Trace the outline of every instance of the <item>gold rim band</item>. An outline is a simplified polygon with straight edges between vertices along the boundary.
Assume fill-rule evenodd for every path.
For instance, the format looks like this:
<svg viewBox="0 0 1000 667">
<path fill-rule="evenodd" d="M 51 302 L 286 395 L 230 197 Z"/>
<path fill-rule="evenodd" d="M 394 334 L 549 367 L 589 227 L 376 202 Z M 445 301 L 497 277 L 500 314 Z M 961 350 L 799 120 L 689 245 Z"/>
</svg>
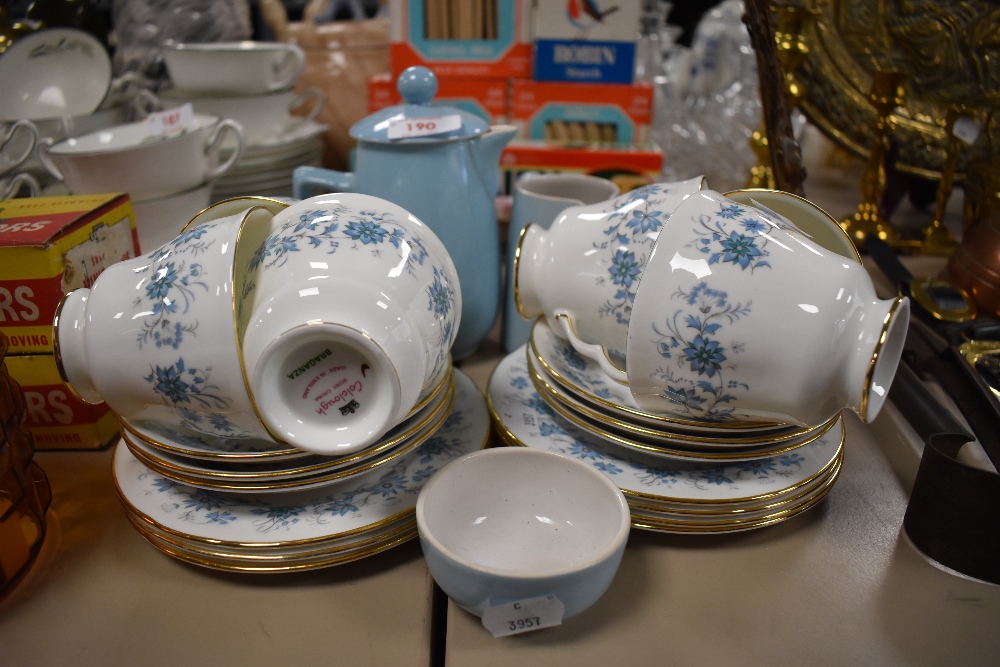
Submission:
<svg viewBox="0 0 1000 667">
<path fill-rule="evenodd" d="M 881 350 L 887 338 L 889 328 L 895 317 L 897 311 L 902 302 L 904 297 L 897 297 L 893 303 L 884 319 L 880 336 L 878 341 L 871 356 L 865 378 L 865 384 L 862 392 L 860 408 L 860 416 L 862 421 L 868 423 L 868 407 L 871 385 L 874 373 Z"/>
<path fill-rule="evenodd" d="M 278 456 L 288 460 L 317 456 L 296 448 L 270 452 L 235 453 L 221 452 L 196 452 L 158 441 L 149 436 L 136 431 L 134 427 L 123 420 L 119 419 L 122 430 L 127 432 L 146 445 L 169 454 L 210 461 L 240 463 L 264 462 Z M 347 456 L 334 458 L 326 457 L 325 467 L 347 463 L 369 457 L 392 447 L 417 432 L 433 418 L 447 401 L 447 391 L 454 391 L 454 381 L 445 386 L 442 382 L 440 388 L 446 390 L 441 396 L 441 403 L 419 422 L 412 425 L 405 431 L 386 441 L 378 443 L 374 446 Z M 453 373 L 449 372 L 444 380 L 453 379 Z"/>
<path fill-rule="evenodd" d="M 61 349 L 59 342 L 59 330 L 61 314 L 66 303 L 71 294 L 82 288 L 77 288 L 65 294 L 61 298 L 56 308 L 53 320 L 52 331 L 53 354 L 59 376 L 72 396 L 84 403 L 90 405 L 98 405 L 104 402 L 93 402 L 84 398 L 76 392 L 69 380 L 64 367 Z"/>
<path fill-rule="evenodd" d="M 839 472 L 843 462 L 843 452 L 839 456 L 832 460 L 824 469 L 818 477 L 802 487 L 793 490 L 791 495 L 786 497 L 777 496 L 773 499 L 766 499 L 765 504 L 743 506 L 725 509 L 707 509 L 674 507 L 665 505 L 643 504 L 644 499 L 628 501 L 630 509 L 653 513 L 664 512 L 673 514 L 688 515 L 695 517 L 710 517 L 739 516 L 743 514 L 775 510 L 785 507 L 814 493 L 820 484 L 825 483 L 831 475 Z"/>
<path fill-rule="evenodd" d="M 644 452 L 656 454 L 664 454 L 687 459 L 721 461 L 742 461 L 749 459 L 741 454 L 683 450 L 637 442 L 620 435 L 601 430 L 597 425 L 588 423 L 585 419 L 574 414 L 563 405 L 546 400 L 547 405 L 569 422 L 596 437 L 609 440 L 619 445 Z M 832 428 L 840 417 L 839 415 L 817 428 L 801 441 L 769 450 L 751 458 L 765 458 L 790 451 L 809 444 L 822 436 Z M 539 387 L 533 374 L 532 380 L 536 388 L 543 392 Z"/>
<path fill-rule="evenodd" d="M 771 194 L 791 199 L 808 205 L 813 208 L 831 223 L 830 230 L 834 231 L 845 238 L 854 252 L 854 257 L 859 264 L 863 264 L 861 256 L 855 244 L 848 233 L 841 227 L 838 221 L 831 216 L 824 210 L 809 200 L 789 192 L 778 190 L 774 190 L 763 188 L 746 188 L 729 191 L 724 196 L 732 199 L 732 195 L 745 193 L 750 194 L 758 192 Z M 833 252 L 837 252 L 829 248 L 825 248 Z M 752 206 L 754 204 L 743 204 Z"/>
<path fill-rule="evenodd" d="M 839 476 L 840 468 L 836 472 L 816 495 L 796 506 L 753 521 L 739 524 L 701 525 L 670 524 L 667 520 L 662 521 L 647 517 L 633 517 L 631 527 L 654 532 L 679 533 L 720 533 L 733 532 L 761 528 L 778 523 L 791 518 L 811 508 L 823 500 L 828 494 Z"/>
<path fill-rule="evenodd" d="M 143 459 L 152 459 L 164 468 L 202 477 L 238 480 L 252 480 L 262 478 L 275 478 L 300 476 L 304 473 L 319 472 L 332 468 L 338 468 L 371 458 L 396 446 L 428 427 L 434 419 L 438 420 L 432 427 L 440 426 L 446 416 L 440 415 L 450 400 L 453 402 L 455 390 L 452 386 L 444 400 L 419 422 L 405 432 L 372 448 L 366 449 L 349 456 L 340 458 L 329 458 L 317 463 L 286 469 L 258 471 L 234 471 L 198 470 L 186 468 L 180 463 L 155 457 L 152 453 L 142 451 Z M 130 432 L 122 434 L 131 451 L 135 452 L 136 442 L 129 436 Z M 141 442 L 146 443 L 144 439 L 139 438 Z"/>
<path fill-rule="evenodd" d="M 519 285 L 519 266 L 525 237 L 528 229 L 533 223 L 529 223 L 521 229 L 516 247 L 514 253 L 512 283 L 513 281 L 513 293 L 515 306 L 519 315 L 526 320 L 532 319 L 525 313 L 520 296 Z"/>
<path fill-rule="evenodd" d="M 193 535 L 165 526 L 139 510 L 128 499 L 122 490 L 117 476 L 113 475 L 116 493 L 127 512 L 131 511 L 135 516 L 165 532 L 187 539 L 207 544 L 240 547 L 283 547 L 313 544 L 354 535 L 385 526 L 404 517 L 409 511 L 415 511 L 415 507 L 407 509 L 375 522 L 335 534 L 317 537 L 275 542 L 247 542 L 226 540 Z M 478 449 L 487 448 L 492 430 L 488 427 Z"/>
<path fill-rule="evenodd" d="M 817 429 L 832 425 L 837 416 L 803 433 L 792 432 L 779 434 L 773 437 L 762 436 L 753 438 L 740 438 L 708 437 L 674 432 L 663 429 L 656 429 L 618 420 L 606 414 L 594 411 L 578 402 L 571 402 L 561 394 L 560 389 L 549 383 L 534 366 L 529 356 L 528 363 L 529 374 L 536 388 L 543 394 L 547 394 L 566 408 L 585 417 L 631 433 L 641 437 L 659 438 L 669 440 L 678 440 L 705 445 L 720 444 L 731 445 L 735 442 L 746 443 L 747 447 L 762 443 L 777 443 L 799 438 Z M 587 426 L 587 430 L 593 429 Z"/>
<path fill-rule="evenodd" d="M 364 538 L 364 533 L 360 533 L 357 541 L 334 540 L 338 543 L 325 547 L 319 544 L 314 548 L 297 552 L 277 553 L 264 549 L 248 549 L 242 552 L 219 550 L 218 545 L 201 545 L 187 541 L 160 530 L 138 517 L 129 514 L 128 519 L 138 531 L 151 535 L 164 542 L 194 554 L 210 558 L 228 559 L 234 561 L 258 562 L 265 563 L 310 559 L 356 551 L 403 535 L 415 529 L 416 525 L 415 516 L 407 520 L 403 519 L 400 524 L 384 532 L 373 531 L 373 535 Z"/>
<path fill-rule="evenodd" d="M 335 481 L 367 472 L 394 460 L 414 449 L 434 434 L 450 413 L 455 401 L 455 396 L 453 392 L 447 403 L 447 408 L 441 412 L 438 421 L 421 434 L 415 436 L 407 443 L 379 459 L 357 467 L 321 475 L 304 477 L 287 481 L 279 481 L 241 484 L 217 482 L 192 477 L 192 473 L 182 471 L 173 466 L 167 466 L 152 458 L 144 452 L 140 451 L 126 438 L 122 439 L 134 457 L 160 475 L 194 487 L 225 491 L 236 491 L 250 493 L 257 491 L 269 491 L 281 489 L 290 490 L 300 489 L 322 483 Z"/>
</svg>

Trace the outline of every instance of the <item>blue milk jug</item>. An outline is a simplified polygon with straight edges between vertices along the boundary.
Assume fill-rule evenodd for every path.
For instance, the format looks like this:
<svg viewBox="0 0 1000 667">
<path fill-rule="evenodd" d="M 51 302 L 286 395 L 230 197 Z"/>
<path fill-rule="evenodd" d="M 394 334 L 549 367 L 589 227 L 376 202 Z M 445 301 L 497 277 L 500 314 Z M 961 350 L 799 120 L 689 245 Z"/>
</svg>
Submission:
<svg viewBox="0 0 1000 667">
<path fill-rule="evenodd" d="M 355 170 L 351 173 L 302 166 L 294 171 L 295 197 L 310 197 L 315 186 L 330 192 L 356 192 L 380 197 L 401 206 L 428 225 L 444 243 L 456 267 L 462 294 L 462 315 L 452 352 L 456 360 L 472 354 L 495 323 L 501 299 L 500 247 L 494 201 L 500 185 L 499 156 L 516 131 L 512 125 L 490 126 L 481 117 L 455 108 L 430 105 L 437 88 L 437 77 L 426 67 L 410 67 L 401 74 L 396 85 L 405 103 L 378 111 L 355 124 L 349 134 L 358 141 Z"/>
</svg>

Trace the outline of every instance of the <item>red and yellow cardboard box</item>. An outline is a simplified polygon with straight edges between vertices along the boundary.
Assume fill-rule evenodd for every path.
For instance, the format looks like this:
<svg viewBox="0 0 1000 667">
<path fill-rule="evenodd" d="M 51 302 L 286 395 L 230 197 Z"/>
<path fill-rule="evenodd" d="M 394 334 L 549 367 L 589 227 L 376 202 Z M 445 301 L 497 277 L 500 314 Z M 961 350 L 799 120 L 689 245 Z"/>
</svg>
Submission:
<svg viewBox="0 0 1000 667">
<path fill-rule="evenodd" d="M 117 419 L 104 403 L 93 405 L 84 402 L 75 396 L 61 378 L 53 354 L 34 354 L 30 355 L 12 355 L 5 358 L 10 375 L 18 381 L 24 394 L 26 415 L 24 425 L 31 433 L 37 450 L 68 449 L 100 449 L 117 438 L 119 431 Z"/>
<path fill-rule="evenodd" d="M 58 304 L 65 293 L 80 287 L 90 287 L 103 270 L 114 263 L 137 256 L 139 246 L 131 202 L 124 193 L 0 200 L 0 328 L 8 339 L 9 347 L 6 361 L 11 375 L 21 386 L 27 399 L 27 423 L 39 449 L 92 449 L 104 446 L 117 434 L 117 421 L 105 405 L 88 405 L 77 399 L 60 378 L 53 354 L 52 323 Z"/>
</svg>

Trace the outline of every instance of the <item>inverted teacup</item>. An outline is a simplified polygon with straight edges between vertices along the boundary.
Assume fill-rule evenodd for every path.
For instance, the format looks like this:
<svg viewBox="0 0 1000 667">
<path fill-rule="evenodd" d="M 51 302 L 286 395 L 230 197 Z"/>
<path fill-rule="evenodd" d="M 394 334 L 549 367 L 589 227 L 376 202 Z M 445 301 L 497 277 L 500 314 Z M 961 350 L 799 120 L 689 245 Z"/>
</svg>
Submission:
<svg viewBox="0 0 1000 667">
<path fill-rule="evenodd" d="M 172 83 L 178 91 L 211 96 L 228 95 L 254 95 L 290 89 L 301 75 L 305 62 L 304 53 L 297 45 L 273 42 L 236 42 L 172 43 L 163 47 L 164 60 Z"/>
<path fill-rule="evenodd" d="M 221 176 L 240 158 L 244 144 L 242 128 L 236 121 L 205 114 L 195 114 L 192 127 L 179 134 L 171 136 L 157 136 L 147 121 L 118 125 L 50 145 L 39 145 L 39 156 L 48 171 L 59 180 L 64 180 L 73 194 L 85 194 L 127 191 L 133 199 L 138 201 L 179 193 Z M 220 151 L 227 134 L 236 138 L 236 148 L 220 164 Z"/>
<path fill-rule="evenodd" d="M 867 422 L 875 418 L 885 400 L 901 356 L 910 307 L 907 298 L 878 299 L 868 274 L 858 261 L 825 248 L 782 218 L 726 198 L 712 191 L 701 191 L 675 209 L 668 234 L 660 234 L 638 286 L 629 326 L 626 362 L 628 386 L 638 405 L 648 412 L 713 422 L 770 420 L 813 426 L 823 423 L 847 406 Z"/>
<path fill-rule="evenodd" d="M 514 277 L 515 297 L 520 314 L 527 320 L 544 314 L 553 332 L 571 343 L 579 352 L 598 361 L 610 376 L 623 379 L 627 333 L 637 287 L 652 248 L 675 208 L 687 198 L 704 187 L 704 178 L 698 177 L 684 181 L 644 186 L 610 200 L 588 206 L 571 207 L 562 212 L 547 231 L 537 225 L 528 225 L 522 234 L 515 255 Z"/>
<path fill-rule="evenodd" d="M 436 382 L 447 365 L 462 308 L 456 270 L 443 244 L 429 228 L 401 207 L 376 197 L 356 194 L 330 194 L 299 201 L 273 217 L 267 237 L 249 244 L 257 250 L 247 258 L 237 317 L 247 378 L 265 425 L 282 440 L 300 447 L 331 454 L 353 451 L 374 442 L 408 414 L 423 389 Z"/>
<path fill-rule="evenodd" d="M 536 224 L 547 230 L 559 213 L 571 206 L 584 206 L 606 201 L 619 194 L 618 186 L 609 180 L 583 174 L 563 173 L 542 174 L 529 172 L 519 177 L 514 187 L 513 205 L 508 233 L 508 256 L 502 338 L 504 349 L 511 352 L 529 339 L 532 322 L 521 317 L 516 305 L 514 286 L 514 252 L 523 229 L 529 224 Z"/>
<path fill-rule="evenodd" d="M 113 411 L 133 424 L 156 424 L 199 435 L 272 440 L 257 416 L 246 388 L 237 351 L 233 293 L 233 258 L 238 234 L 245 227 L 267 225 L 283 204 L 268 201 L 251 208 L 241 201 L 242 209 L 233 215 L 207 220 L 196 219 L 180 236 L 151 253 L 110 266 L 89 289 L 83 287 L 68 294 L 59 306 L 55 323 L 56 358 L 61 373 L 78 397 L 91 404 L 104 400 Z"/>
</svg>

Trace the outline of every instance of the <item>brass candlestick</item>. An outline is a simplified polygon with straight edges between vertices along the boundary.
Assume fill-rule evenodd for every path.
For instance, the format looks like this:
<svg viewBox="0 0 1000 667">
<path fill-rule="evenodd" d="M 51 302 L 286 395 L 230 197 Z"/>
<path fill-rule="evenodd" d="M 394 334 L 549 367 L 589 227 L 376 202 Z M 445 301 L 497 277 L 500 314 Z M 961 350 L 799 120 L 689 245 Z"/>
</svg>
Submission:
<svg viewBox="0 0 1000 667">
<path fill-rule="evenodd" d="M 875 70 L 869 100 L 876 112 L 876 121 L 873 128 L 873 137 L 865 170 L 860 181 L 861 202 L 853 215 L 842 220 L 840 224 L 858 246 L 863 247 L 866 236 L 873 234 L 883 240 L 891 239 L 897 235 L 890 224 L 879 215 L 878 207 L 886 182 L 884 163 L 888 147 L 890 133 L 893 126 L 890 115 L 895 108 L 902 105 L 905 97 L 904 84 L 906 76 L 903 72 L 891 70 Z"/>
<path fill-rule="evenodd" d="M 949 108 L 946 118 L 945 129 L 947 138 L 946 157 L 942 170 L 942 174 L 937 191 L 934 218 L 931 224 L 925 229 L 921 246 L 921 253 L 926 254 L 946 256 L 951 255 L 956 246 L 955 239 L 943 223 L 945 208 L 953 188 L 954 174 L 958 156 L 959 140 L 954 133 L 955 124 L 966 108 L 960 105 L 953 105 Z"/>
<path fill-rule="evenodd" d="M 795 77 L 795 73 L 809 53 L 810 49 L 804 33 L 818 13 L 810 7 L 779 6 L 771 9 L 777 16 L 777 26 L 775 32 L 775 39 L 778 58 L 784 77 L 784 85 L 789 112 L 796 108 L 804 93 L 801 84 Z M 751 168 L 746 188 L 760 188 L 775 189 L 775 180 L 771 165 L 771 154 L 767 138 L 764 117 L 751 137 L 749 144 L 757 159 L 757 165 Z"/>
</svg>

